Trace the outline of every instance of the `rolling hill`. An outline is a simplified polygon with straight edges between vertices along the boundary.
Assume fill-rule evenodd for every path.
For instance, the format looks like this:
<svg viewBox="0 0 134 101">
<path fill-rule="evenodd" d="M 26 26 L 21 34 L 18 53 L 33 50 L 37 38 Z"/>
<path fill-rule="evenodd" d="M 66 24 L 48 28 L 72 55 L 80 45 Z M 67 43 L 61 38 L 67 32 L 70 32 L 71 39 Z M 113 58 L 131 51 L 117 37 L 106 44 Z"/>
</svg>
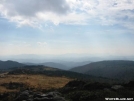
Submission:
<svg viewBox="0 0 134 101">
<path fill-rule="evenodd" d="M 51 62 L 37 63 L 32 63 L 26 62 L 22 64 L 31 65 L 42 65 L 50 67 L 59 68 L 59 69 L 68 70 L 74 67 L 82 66 L 88 64 L 92 62 L 87 61 L 81 62 L 77 62 L 69 61 L 71 62 L 67 61 L 61 61 L 57 62 Z"/>
<path fill-rule="evenodd" d="M 68 68 L 68 67 L 62 64 L 53 62 L 44 62 L 46 63 L 42 63 L 39 65 L 49 66 L 47 67 L 52 67 L 60 69 L 67 70 Z"/>
<path fill-rule="evenodd" d="M 72 71 L 80 73 L 87 74 L 100 77 L 105 77 L 115 79 L 120 79 L 127 80 L 134 79 L 134 61 L 117 60 L 116 60 L 112 60 L 108 61 L 103 61 L 95 62 L 82 66 L 76 67 L 69 70 Z"/>
<path fill-rule="evenodd" d="M 121 82 L 119 81 L 110 79 L 101 77 L 97 77 L 85 74 L 74 72 L 66 70 L 62 70 L 57 68 L 50 67 L 41 65 L 34 65 L 32 66 L 26 66 L 19 68 L 20 67 L 11 68 L 9 72 L 7 73 L 9 74 L 18 75 L 22 74 L 26 75 L 24 74 L 28 75 L 26 74 L 35 75 L 44 75 L 54 77 L 65 77 L 73 79 L 86 80 L 88 80 L 92 82 L 94 81 L 103 82 L 112 82 L 110 81 L 115 82 Z"/>
<path fill-rule="evenodd" d="M 45 62 L 43 63 L 25 63 L 23 64 L 30 65 L 41 65 L 45 66 L 52 67 L 60 69 L 67 70 L 69 68 L 67 66 L 60 63 L 52 62 Z"/>
<path fill-rule="evenodd" d="M 7 69 L 15 67 L 22 67 L 26 65 L 15 61 L 7 60 L 9 61 L 0 61 L 0 69 L 3 69 L 1 70 L 5 69 L 4 70 Z"/>
<path fill-rule="evenodd" d="M 61 64 L 63 64 L 69 68 L 67 69 L 71 69 L 71 68 L 85 65 L 91 63 L 91 61 L 84 61 L 80 62 L 68 61 L 64 61 L 62 62 L 61 60 Z"/>
</svg>

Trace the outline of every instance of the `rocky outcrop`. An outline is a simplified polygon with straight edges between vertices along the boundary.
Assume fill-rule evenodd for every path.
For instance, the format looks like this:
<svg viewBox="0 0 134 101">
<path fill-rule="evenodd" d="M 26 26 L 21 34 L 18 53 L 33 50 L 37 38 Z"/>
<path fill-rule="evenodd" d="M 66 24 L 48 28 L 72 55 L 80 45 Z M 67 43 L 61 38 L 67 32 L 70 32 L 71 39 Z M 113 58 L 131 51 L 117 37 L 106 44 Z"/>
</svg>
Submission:
<svg viewBox="0 0 134 101">
<path fill-rule="evenodd" d="M 44 94 L 45 93 L 33 92 L 28 90 L 24 90 L 26 91 L 21 92 L 15 99 L 14 101 L 68 101 L 64 99 L 66 98 L 62 97 L 62 96 L 59 92 L 53 91 L 55 92 L 51 92 Z"/>
<path fill-rule="evenodd" d="M 120 85 L 113 85 L 111 88 L 114 90 L 118 90 L 124 87 Z"/>
</svg>

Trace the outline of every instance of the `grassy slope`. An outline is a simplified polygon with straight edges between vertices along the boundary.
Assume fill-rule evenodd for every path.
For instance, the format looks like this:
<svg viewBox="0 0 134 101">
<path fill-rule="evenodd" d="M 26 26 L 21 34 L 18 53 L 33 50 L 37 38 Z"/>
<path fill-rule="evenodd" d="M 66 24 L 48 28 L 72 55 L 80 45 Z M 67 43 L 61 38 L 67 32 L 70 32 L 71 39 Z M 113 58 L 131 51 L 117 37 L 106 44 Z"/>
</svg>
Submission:
<svg viewBox="0 0 134 101">
<path fill-rule="evenodd" d="M 66 84 L 71 80 L 73 79 L 69 79 L 65 77 L 53 77 L 42 75 L 6 75 L 5 78 L 0 78 L 0 85 L 4 83 L 16 82 L 20 83 L 24 83 L 26 86 L 26 87 L 30 88 L 39 89 L 46 89 L 46 90 L 54 88 L 55 89 L 60 88 L 64 86 Z M 20 90 L 18 89 L 11 90 L 4 88 L 6 87 L 0 86 L 0 93 L 15 91 Z"/>
</svg>

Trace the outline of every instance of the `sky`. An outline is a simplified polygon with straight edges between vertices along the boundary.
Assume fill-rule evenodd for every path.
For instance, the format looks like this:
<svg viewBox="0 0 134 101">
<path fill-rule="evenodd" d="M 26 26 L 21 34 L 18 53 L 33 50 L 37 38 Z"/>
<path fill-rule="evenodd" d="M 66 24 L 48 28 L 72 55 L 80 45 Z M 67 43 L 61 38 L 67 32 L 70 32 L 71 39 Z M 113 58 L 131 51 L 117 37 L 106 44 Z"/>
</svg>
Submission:
<svg viewBox="0 0 134 101">
<path fill-rule="evenodd" d="M 35 54 L 39 55 L 48 54 L 52 55 L 71 54 L 76 54 L 99 55 L 111 55 L 118 56 L 116 55 L 123 56 L 134 56 L 134 0 L 0 0 L 0 56 L 16 55 L 25 54 Z"/>
</svg>

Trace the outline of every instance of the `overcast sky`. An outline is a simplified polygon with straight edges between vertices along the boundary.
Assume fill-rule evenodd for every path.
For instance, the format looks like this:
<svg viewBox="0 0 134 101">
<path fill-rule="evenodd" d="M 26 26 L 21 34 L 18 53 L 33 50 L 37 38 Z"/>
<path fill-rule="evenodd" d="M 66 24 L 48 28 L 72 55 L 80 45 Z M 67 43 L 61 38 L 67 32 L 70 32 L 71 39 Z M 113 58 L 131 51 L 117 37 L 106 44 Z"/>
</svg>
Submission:
<svg viewBox="0 0 134 101">
<path fill-rule="evenodd" d="M 0 55 L 7 55 L 30 54 L 64 54 L 73 53 L 82 54 L 103 55 L 123 55 L 123 56 L 127 55 L 134 56 L 134 0 L 0 0 Z"/>
</svg>

